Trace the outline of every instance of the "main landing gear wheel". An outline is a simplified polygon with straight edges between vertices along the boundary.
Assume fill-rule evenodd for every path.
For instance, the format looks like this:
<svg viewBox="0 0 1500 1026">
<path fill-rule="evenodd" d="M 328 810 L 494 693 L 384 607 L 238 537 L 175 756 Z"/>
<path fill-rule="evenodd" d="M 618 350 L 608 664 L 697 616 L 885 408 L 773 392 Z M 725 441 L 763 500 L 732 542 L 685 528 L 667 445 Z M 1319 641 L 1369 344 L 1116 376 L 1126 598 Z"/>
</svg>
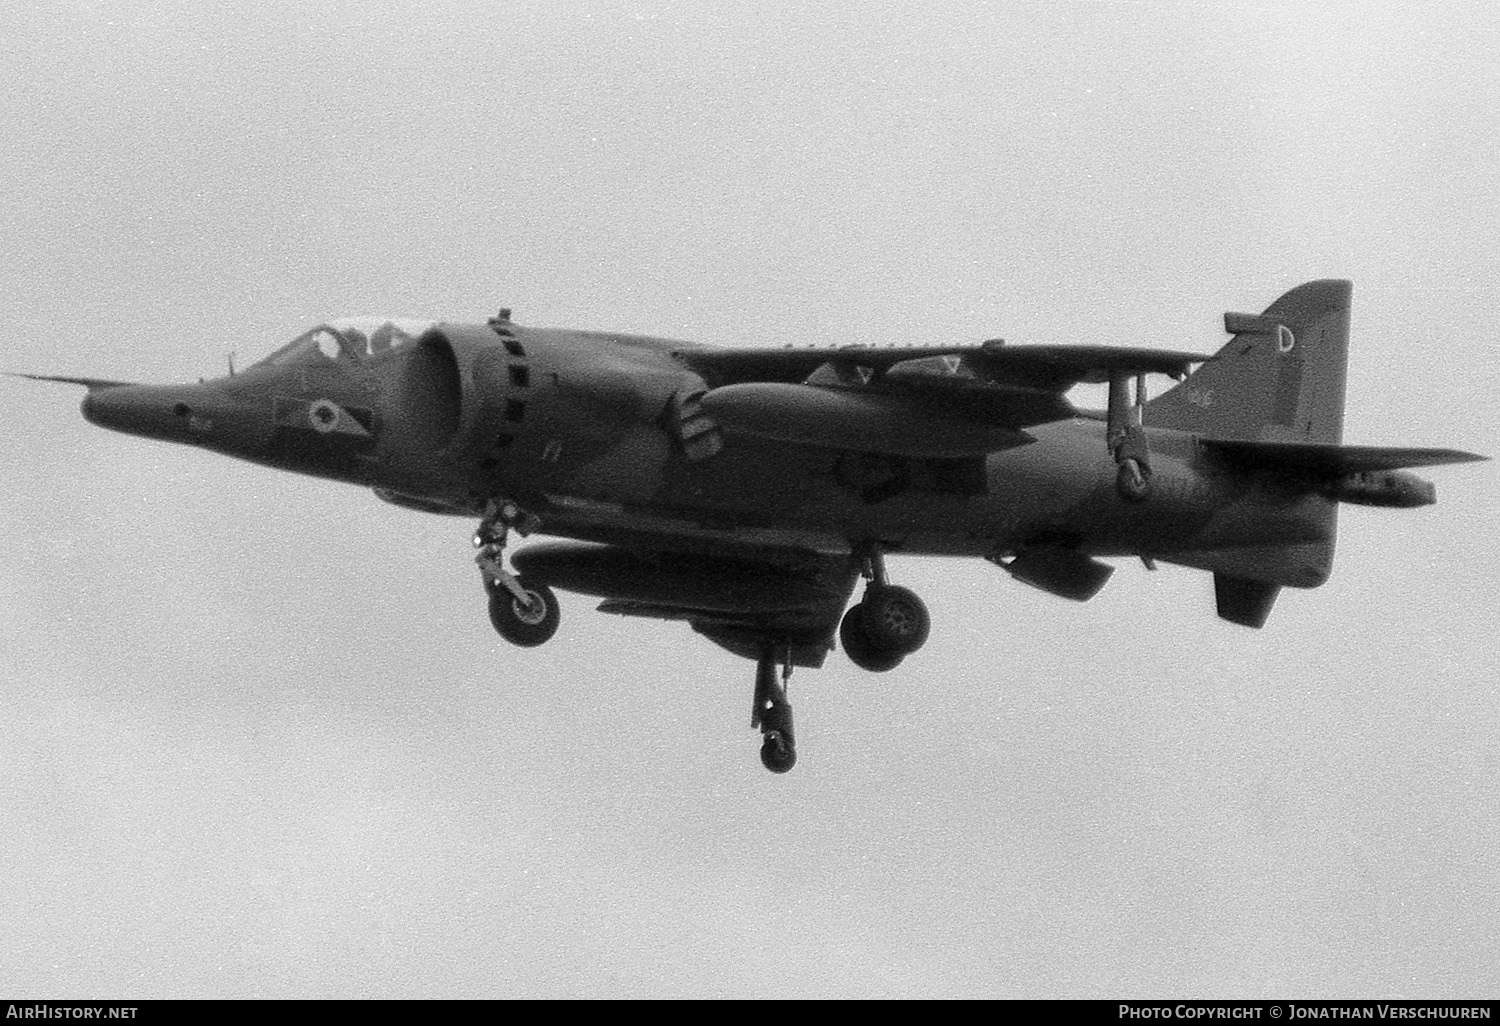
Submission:
<svg viewBox="0 0 1500 1026">
<path fill-rule="evenodd" d="M 862 669 L 872 672 L 886 672 L 898 666 L 904 660 L 904 653 L 880 649 L 870 640 L 864 622 L 864 612 L 862 603 L 856 603 L 847 610 L 840 625 L 839 634 L 841 646 L 852 662 Z"/>
<path fill-rule="evenodd" d="M 839 634 L 842 647 L 856 665 L 868 671 L 885 672 L 900 664 L 904 658 L 920 649 L 928 639 L 931 625 L 930 615 L 921 599 L 909 589 L 889 584 L 885 570 L 883 556 L 876 548 L 864 556 L 866 578 L 870 581 L 860 601 L 848 609 L 840 624 Z"/>
<path fill-rule="evenodd" d="M 557 600 L 551 589 L 545 585 L 529 583 L 523 576 L 514 580 L 526 597 L 524 602 L 502 584 L 488 585 L 489 597 L 489 616 L 496 631 L 509 642 L 521 647 L 536 647 L 551 639 L 557 631 L 560 619 L 560 612 Z"/>
<path fill-rule="evenodd" d="M 930 632 L 930 616 L 923 602 L 913 591 L 902 587 L 887 585 L 873 585 L 868 587 L 859 605 L 861 609 L 861 622 L 866 636 L 877 650 L 897 652 L 903 656 L 917 651 L 926 641 Z"/>
</svg>

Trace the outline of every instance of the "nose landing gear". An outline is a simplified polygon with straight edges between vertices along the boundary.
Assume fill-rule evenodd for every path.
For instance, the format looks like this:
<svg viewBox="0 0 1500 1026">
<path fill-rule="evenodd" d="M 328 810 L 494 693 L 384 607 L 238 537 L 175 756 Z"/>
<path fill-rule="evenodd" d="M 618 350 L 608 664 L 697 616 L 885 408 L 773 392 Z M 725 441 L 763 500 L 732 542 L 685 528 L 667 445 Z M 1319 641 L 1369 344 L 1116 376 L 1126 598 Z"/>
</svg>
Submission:
<svg viewBox="0 0 1500 1026">
<path fill-rule="evenodd" d="M 513 574 L 504 566 L 503 553 L 511 527 L 524 537 L 539 525 L 537 518 L 510 502 L 491 502 L 473 540 L 477 553 L 475 557 L 489 601 L 489 616 L 496 631 L 509 642 L 521 647 L 533 647 L 543 644 L 555 634 L 560 620 L 560 610 L 554 593 L 547 586 Z"/>
</svg>

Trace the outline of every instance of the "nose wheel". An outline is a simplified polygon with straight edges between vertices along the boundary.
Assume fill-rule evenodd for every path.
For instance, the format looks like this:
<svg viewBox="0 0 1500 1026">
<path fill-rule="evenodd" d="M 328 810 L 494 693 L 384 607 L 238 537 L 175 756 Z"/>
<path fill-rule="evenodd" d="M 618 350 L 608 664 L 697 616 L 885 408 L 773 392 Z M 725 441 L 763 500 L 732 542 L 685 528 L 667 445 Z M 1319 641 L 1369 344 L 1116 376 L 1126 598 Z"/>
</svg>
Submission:
<svg viewBox="0 0 1500 1026">
<path fill-rule="evenodd" d="M 524 577 L 512 577 L 514 582 L 525 598 L 519 598 L 503 585 L 488 585 L 490 619 L 496 631 L 509 642 L 520 647 L 534 647 L 545 643 L 556 633 L 560 620 L 560 609 L 554 593 L 546 585 L 531 583 Z"/>
<path fill-rule="evenodd" d="M 504 564 L 503 552 L 512 526 L 524 537 L 540 525 L 537 519 L 511 502 L 490 502 L 473 540 L 477 553 L 475 558 L 489 601 L 489 617 L 496 631 L 509 642 L 521 647 L 533 647 L 543 644 L 555 634 L 560 621 L 560 611 L 554 592 L 544 584 L 527 580 L 510 572 Z"/>
</svg>

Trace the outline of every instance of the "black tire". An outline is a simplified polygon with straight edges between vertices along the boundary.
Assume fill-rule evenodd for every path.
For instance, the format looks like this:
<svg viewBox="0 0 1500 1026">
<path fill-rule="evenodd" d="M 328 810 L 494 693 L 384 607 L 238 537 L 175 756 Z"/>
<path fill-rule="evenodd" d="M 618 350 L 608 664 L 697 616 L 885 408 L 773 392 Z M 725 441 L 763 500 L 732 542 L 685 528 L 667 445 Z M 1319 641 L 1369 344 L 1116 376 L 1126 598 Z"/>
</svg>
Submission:
<svg viewBox="0 0 1500 1026">
<path fill-rule="evenodd" d="M 767 735 L 761 750 L 761 760 L 766 769 L 774 773 L 780 774 L 788 772 L 796 764 L 796 751 L 778 734 L 773 733 Z"/>
<path fill-rule="evenodd" d="M 862 604 L 857 603 L 848 609 L 841 622 L 839 633 L 842 648 L 854 664 L 868 672 L 887 672 L 900 664 L 904 657 L 903 653 L 879 649 L 871 642 L 865 631 Z"/>
<path fill-rule="evenodd" d="M 911 590 L 895 586 L 870 586 L 860 603 L 863 632 L 877 652 L 893 652 L 903 656 L 917 651 L 928 639 L 931 623 L 929 613 L 920 598 Z"/>
<path fill-rule="evenodd" d="M 495 630 L 508 641 L 520 647 L 536 647 L 551 639 L 557 631 L 560 619 L 560 610 L 554 593 L 546 585 L 529 583 L 523 576 L 516 581 L 532 601 L 523 605 L 504 585 L 490 588 L 489 615 Z"/>
</svg>

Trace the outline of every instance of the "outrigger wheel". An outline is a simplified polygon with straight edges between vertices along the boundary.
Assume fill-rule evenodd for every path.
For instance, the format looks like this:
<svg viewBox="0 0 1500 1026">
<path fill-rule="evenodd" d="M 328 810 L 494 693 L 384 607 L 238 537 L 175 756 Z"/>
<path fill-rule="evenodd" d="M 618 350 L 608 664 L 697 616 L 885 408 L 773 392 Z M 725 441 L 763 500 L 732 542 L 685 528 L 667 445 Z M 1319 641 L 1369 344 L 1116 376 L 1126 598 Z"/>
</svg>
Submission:
<svg viewBox="0 0 1500 1026">
<path fill-rule="evenodd" d="M 1140 502 L 1148 497 L 1150 488 L 1149 481 L 1150 472 L 1149 464 L 1132 457 L 1119 459 L 1116 484 L 1118 493 L 1129 502 Z"/>
<path fill-rule="evenodd" d="M 1117 465 L 1116 489 L 1119 495 L 1128 502 L 1141 502 L 1149 497 L 1151 472 L 1149 443 L 1143 424 L 1146 401 L 1145 374 L 1136 375 L 1134 401 L 1129 392 L 1130 376 L 1122 371 L 1110 374 L 1106 438 L 1106 445 Z"/>
<path fill-rule="evenodd" d="M 781 774 L 788 772 L 796 763 L 796 755 L 791 706 L 787 698 L 786 682 L 790 675 L 790 661 L 783 666 L 777 655 L 776 645 L 763 644 L 757 660 L 756 682 L 751 726 L 761 730 L 764 738 L 760 754 L 763 765 L 771 772 Z"/>
<path fill-rule="evenodd" d="M 796 765 L 796 753 L 794 748 L 783 736 L 766 736 L 761 749 L 761 760 L 766 769 L 774 773 L 781 774 L 788 772 Z"/>
</svg>

